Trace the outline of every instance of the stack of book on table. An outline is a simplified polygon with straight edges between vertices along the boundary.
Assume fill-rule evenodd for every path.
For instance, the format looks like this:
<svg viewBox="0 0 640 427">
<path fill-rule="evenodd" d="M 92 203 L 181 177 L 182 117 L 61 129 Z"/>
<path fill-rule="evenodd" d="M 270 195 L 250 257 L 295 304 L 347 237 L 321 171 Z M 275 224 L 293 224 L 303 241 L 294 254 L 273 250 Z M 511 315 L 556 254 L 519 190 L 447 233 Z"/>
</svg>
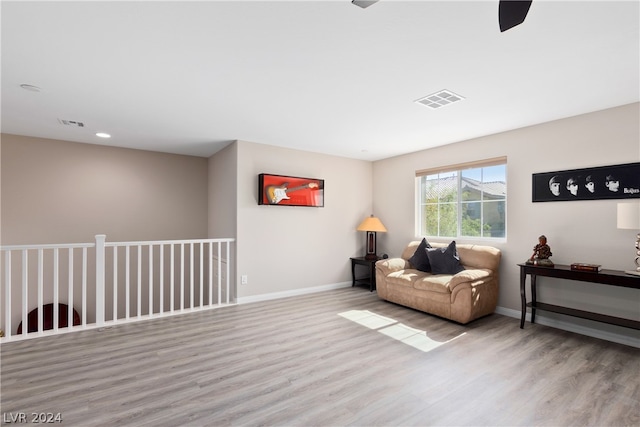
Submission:
<svg viewBox="0 0 640 427">
<path fill-rule="evenodd" d="M 580 263 L 573 263 L 570 265 L 571 269 L 571 270 L 575 270 L 593 272 L 598 272 L 602 269 L 600 264 Z"/>
</svg>

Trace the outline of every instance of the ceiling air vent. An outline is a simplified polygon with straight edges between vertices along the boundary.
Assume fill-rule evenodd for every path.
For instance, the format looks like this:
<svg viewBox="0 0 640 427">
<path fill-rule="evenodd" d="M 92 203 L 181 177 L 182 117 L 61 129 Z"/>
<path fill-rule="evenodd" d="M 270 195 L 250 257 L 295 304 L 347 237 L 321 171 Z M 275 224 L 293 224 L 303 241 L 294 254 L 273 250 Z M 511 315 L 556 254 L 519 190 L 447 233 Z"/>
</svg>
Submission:
<svg viewBox="0 0 640 427">
<path fill-rule="evenodd" d="M 445 89 L 426 96 L 415 101 L 416 102 L 423 105 L 433 109 L 436 109 L 446 105 L 460 101 L 465 98 Z"/>
<path fill-rule="evenodd" d="M 82 128 L 85 126 L 83 122 L 71 120 L 58 119 L 59 123 L 66 126 L 70 126 L 75 127 Z"/>
</svg>

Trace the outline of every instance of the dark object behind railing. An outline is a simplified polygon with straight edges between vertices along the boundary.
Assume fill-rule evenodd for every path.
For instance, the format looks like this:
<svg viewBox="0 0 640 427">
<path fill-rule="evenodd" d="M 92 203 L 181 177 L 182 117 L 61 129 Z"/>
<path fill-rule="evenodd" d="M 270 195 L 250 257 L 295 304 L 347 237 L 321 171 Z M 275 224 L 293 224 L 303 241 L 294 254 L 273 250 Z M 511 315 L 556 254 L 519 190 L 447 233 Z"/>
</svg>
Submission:
<svg viewBox="0 0 640 427">
<path fill-rule="evenodd" d="M 50 303 L 43 306 L 43 330 L 48 330 L 53 329 L 53 317 L 54 305 Z M 68 327 L 68 305 L 59 302 L 58 317 L 58 328 Z M 29 333 L 38 331 L 38 308 L 34 308 L 27 316 L 28 332 Z M 81 321 L 78 313 L 74 308 L 73 313 L 73 326 L 81 325 Z M 16 334 L 22 334 L 22 322 L 20 322 Z"/>
</svg>

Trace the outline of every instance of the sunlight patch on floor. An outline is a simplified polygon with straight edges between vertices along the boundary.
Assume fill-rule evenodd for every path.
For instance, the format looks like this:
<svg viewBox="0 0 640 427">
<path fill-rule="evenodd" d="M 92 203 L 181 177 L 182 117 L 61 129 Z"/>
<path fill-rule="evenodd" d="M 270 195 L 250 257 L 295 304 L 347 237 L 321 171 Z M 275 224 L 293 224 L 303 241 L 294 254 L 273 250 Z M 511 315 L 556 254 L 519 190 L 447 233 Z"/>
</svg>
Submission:
<svg viewBox="0 0 640 427">
<path fill-rule="evenodd" d="M 393 319 L 379 315 L 367 310 L 352 310 L 341 313 L 337 315 L 366 327 L 377 331 L 385 335 L 424 352 L 430 351 L 440 346 L 450 342 L 466 334 L 464 333 L 446 341 L 437 341 L 428 337 L 426 331 L 410 327 Z"/>
</svg>

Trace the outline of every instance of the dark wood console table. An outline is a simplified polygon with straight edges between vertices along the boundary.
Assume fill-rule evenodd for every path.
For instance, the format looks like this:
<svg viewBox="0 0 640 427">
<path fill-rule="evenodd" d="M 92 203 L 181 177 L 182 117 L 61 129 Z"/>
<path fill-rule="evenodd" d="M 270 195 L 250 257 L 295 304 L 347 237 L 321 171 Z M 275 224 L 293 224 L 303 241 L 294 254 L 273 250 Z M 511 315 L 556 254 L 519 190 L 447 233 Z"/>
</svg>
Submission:
<svg viewBox="0 0 640 427">
<path fill-rule="evenodd" d="M 531 323 L 535 323 L 535 316 L 536 310 L 542 310 L 601 322 L 640 330 L 640 321 L 622 318 L 570 308 L 538 302 L 536 298 L 536 280 L 538 276 L 542 276 L 602 284 L 606 285 L 640 289 L 640 277 L 627 274 L 623 271 L 603 269 L 599 272 L 593 272 L 572 270 L 569 265 L 555 265 L 555 267 L 548 267 L 526 264 L 517 264 L 520 268 L 520 288 L 522 308 L 520 328 L 524 328 L 526 312 L 526 307 L 531 307 Z M 527 274 L 531 279 L 531 302 L 527 303 L 526 298 L 525 284 Z"/>
</svg>

